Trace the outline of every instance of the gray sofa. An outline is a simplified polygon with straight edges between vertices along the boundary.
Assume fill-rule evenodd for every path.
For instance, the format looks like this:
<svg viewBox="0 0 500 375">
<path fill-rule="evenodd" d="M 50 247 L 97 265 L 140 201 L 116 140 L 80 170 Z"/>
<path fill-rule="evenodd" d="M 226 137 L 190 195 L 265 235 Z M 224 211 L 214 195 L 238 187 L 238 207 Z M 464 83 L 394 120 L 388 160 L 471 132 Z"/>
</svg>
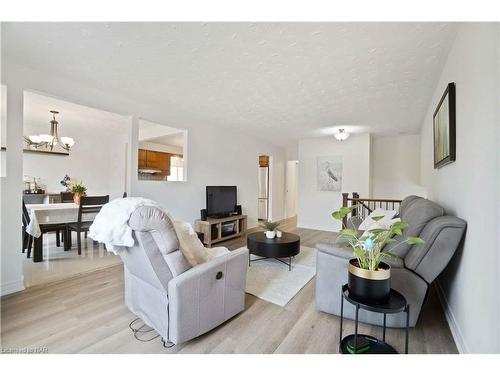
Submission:
<svg viewBox="0 0 500 375">
<path fill-rule="evenodd" d="M 400 258 L 386 262 L 391 265 L 391 287 L 402 293 L 410 305 L 410 326 L 415 326 L 422 306 L 426 298 L 429 286 L 444 269 L 455 252 L 460 242 L 466 227 L 466 222 L 456 217 L 444 215 L 444 209 L 432 201 L 416 196 L 409 196 L 402 201 L 399 214 L 402 220 L 409 223 L 409 228 L 404 232 L 403 236 L 419 236 L 426 242 L 422 245 L 410 245 L 400 246 L 393 251 Z M 352 255 L 352 250 L 338 247 L 334 244 L 325 244 L 319 243 L 317 247 L 316 303 L 318 310 L 336 315 L 340 315 L 341 286 L 347 283 L 347 275 L 348 262 Z M 383 315 L 361 310 L 359 314 L 359 321 L 377 325 L 383 325 Z M 387 327 L 404 327 L 406 322 L 404 313 L 387 315 Z M 344 304 L 344 317 L 354 319 L 356 309 L 350 304 Z M 398 243 L 403 237 L 397 236 Z"/>
<path fill-rule="evenodd" d="M 164 212 L 155 207 L 144 206 L 137 209 L 129 218 L 129 225 L 133 230 L 135 245 L 130 248 L 122 248 L 119 252 L 124 264 L 125 302 L 128 308 L 149 326 L 155 329 L 165 342 L 178 344 L 204 334 L 240 312 L 244 309 L 248 250 L 242 249 L 231 252 L 224 248 L 217 248 L 217 256 L 203 264 L 191 267 L 179 249 L 179 244 L 170 219 Z"/>
</svg>

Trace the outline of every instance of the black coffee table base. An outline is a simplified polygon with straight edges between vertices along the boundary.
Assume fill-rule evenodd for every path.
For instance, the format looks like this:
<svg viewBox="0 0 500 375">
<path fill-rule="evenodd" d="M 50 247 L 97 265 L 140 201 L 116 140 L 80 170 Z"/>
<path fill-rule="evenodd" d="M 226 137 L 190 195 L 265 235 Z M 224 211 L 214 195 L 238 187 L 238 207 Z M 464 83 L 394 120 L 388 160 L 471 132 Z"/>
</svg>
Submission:
<svg viewBox="0 0 500 375">
<path fill-rule="evenodd" d="M 292 257 L 288 257 L 289 261 L 290 262 L 287 262 L 279 258 L 267 257 L 260 257 L 255 259 L 251 259 L 251 255 L 253 255 L 249 253 L 249 267 L 251 266 L 251 262 L 252 262 L 269 259 L 274 259 L 288 266 L 289 270 L 290 271 L 291 271 L 292 261 Z"/>
</svg>

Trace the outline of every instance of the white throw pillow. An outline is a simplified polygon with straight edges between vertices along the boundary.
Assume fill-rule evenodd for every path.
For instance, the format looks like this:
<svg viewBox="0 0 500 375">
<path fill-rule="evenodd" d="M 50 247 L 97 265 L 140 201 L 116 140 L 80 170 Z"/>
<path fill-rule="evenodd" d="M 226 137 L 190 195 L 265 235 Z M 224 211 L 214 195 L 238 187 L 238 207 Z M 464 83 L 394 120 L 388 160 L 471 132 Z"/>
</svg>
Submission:
<svg viewBox="0 0 500 375">
<path fill-rule="evenodd" d="M 365 219 L 359 226 L 359 230 L 387 229 L 394 223 L 400 221 L 400 218 L 393 219 L 397 212 L 396 210 L 386 210 L 379 208 L 377 208 L 367 217 Z M 379 221 L 373 220 L 373 217 L 379 217 L 384 216 Z"/>
<path fill-rule="evenodd" d="M 180 246 L 180 250 L 187 260 L 193 267 L 199 264 L 201 264 L 209 260 L 210 256 L 203 244 L 199 239 L 196 233 L 190 224 L 185 222 L 179 221 L 174 221 L 174 228 L 178 238 Z"/>
</svg>

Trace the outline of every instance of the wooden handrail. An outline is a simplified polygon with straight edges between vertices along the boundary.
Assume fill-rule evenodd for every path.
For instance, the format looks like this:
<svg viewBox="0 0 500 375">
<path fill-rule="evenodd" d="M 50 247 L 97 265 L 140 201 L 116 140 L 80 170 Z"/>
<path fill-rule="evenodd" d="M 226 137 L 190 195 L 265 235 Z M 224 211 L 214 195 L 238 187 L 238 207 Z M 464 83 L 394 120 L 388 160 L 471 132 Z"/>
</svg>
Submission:
<svg viewBox="0 0 500 375">
<path fill-rule="evenodd" d="M 351 197 L 349 197 L 349 193 L 342 193 L 343 201 L 341 206 L 346 207 L 357 205 L 358 207 L 353 210 L 350 217 L 359 216 L 363 219 L 371 213 L 374 209 L 379 208 L 391 209 L 395 209 L 399 210 L 400 205 L 403 200 L 395 199 L 387 199 L 365 198 L 360 198 L 358 193 L 353 192 Z M 347 216 L 343 220 L 343 226 L 346 227 L 347 223 Z"/>
<path fill-rule="evenodd" d="M 348 198 L 349 201 L 359 201 L 372 202 L 393 203 L 391 202 L 397 203 L 401 203 L 402 201 L 403 200 L 391 199 L 383 199 L 365 198 Z"/>
</svg>

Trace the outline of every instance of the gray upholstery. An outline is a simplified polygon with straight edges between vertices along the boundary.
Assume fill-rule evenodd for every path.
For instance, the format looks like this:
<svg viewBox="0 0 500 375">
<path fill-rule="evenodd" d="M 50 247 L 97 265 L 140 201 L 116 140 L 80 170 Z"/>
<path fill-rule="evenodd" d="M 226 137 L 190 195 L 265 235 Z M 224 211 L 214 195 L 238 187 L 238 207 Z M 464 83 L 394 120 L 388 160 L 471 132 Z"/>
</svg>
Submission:
<svg viewBox="0 0 500 375">
<path fill-rule="evenodd" d="M 412 202 L 416 199 L 420 198 L 422 198 L 414 195 L 410 195 L 402 200 L 402 201 L 399 208 L 399 212 L 398 216 L 402 213 L 400 212 L 404 212 L 410 204 Z"/>
<path fill-rule="evenodd" d="M 328 246 L 334 249 L 335 245 L 325 245 L 317 248 L 316 306 L 318 310 L 336 315 L 340 315 L 341 286 L 347 283 L 348 274 L 347 270 L 349 258 L 352 258 L 348 249 L 338 249 L 346 255 L 343 257 L 333 256 L 331 251 L 325 251 Z M 418 317 L 419 312 L 427 291 L 427 285 L 425 281 L 407 269 L 403 268 L 391 268 L 391 286 L 405 295 L 411 307 L 410 321 L 410 325 L 414 326 Z M 382 325 L 383 321 L 383 315 L 361 310 L 359 317 L 360 321 L 372 324 Z M 387 326 L 392 327 L 403 327 L 405 324 L 405 314 L 394 314 L 392 315 L 387 315 Z M 354 319 L 355 313 L 354 307 L 348 303 L 344 303 L 344 317 Z"/>
<path fill-rule="evenodd" d="M 401 241 L 405 239 L 409 236 L 418 236 L 429 221 L 444 214 L 444 210 L 442 207 L 431 201 L 423 198 L 418 198 L 414 196 L 412 196 L 402 201 L 402 208 L 400 207 L 399 215 L 402 221 L 407 222 L 410 226 L 403 232 L 403 236 L 396 236 L 397 243 L 387 245 L 384 251 L 389 251 L 402 258 L 404 258 L 410 249 L 411 245 L 408 244 L 396 245 Z"/>
<path fill-rule="evenodd" d="M 402 257 L 396 260 L 387 261 L 391 266 L 391 287 L 402 293 L 410 305 L 410 325 L 415 326 L 422 306 L 424 302 L 428 291 L 428 287 L 443 270 L 455 252 L 466 229 L 466 222 L 461 219 L 451 216 L 443 216 L 444 211 L 439 205 L 426 199 L 414 196 L 409 196 L 402 201 L 400 213 L 403 221 L 410 222 L 409 235 L 420 236 L 426 244 L 409 246 L 403 253 Z M 316 305 L 320 311 L 340 315 L 341 286 L 347 283 L 347 274 L 348 262 L 352 257 L 351 248 L 343 249 L 333 244 L 316 244 L 317 251 Z M 360 321 L 372 324 L 383 325 L 383 315 L 361 310 L 359 317 Z M 387 326 L 392 327 L 405 327 L 405 314 L 387 315 Z M 354 319 L 355 308 L 347 302 L 344 306 L 344 317 Z"/>
<path fill-rule="evenodd" d="M 466 227 L 465 221 L 452 216 L 443 216 L 431 220 L 420 234 L 420 236 L 425 242 L 425 244 L 414 246 L 408 254 L 405 259 L 406 266 L 417 273 L 430 283 L 437 277 L 446 266 L 450 260 L 458 246 Z"/>
<path fill-rule="evenodd" d="M 183 273 L 193 267 L 190 264 L 184 256 L 181 251 L 175 251 L 170 253 L 163 256 L 174 278 L 175 277 Z"/>
<path fill-rule="evenodd" d="M 163 211 L 151 206 L 141 206 L 131 216 L 129 220 L 129 225 L 133 230 L 141 232 L 145 231 L 150 232 L 160 251 L 165 254 L 175 251 L 179 249 L 179 243 L 171 219 Z"/>
<path fill-rule="evenodd" d="M 173 279 L 169 284 L 168 294 L 170 299 L 170 320 L 171 324 L 170 339 L 174 343 L 184 342 L 211 330 L 244 309 L 246 275 L 248 258 L 248 249 L 239 249 L 192 268 L 188 271 Z M 216 276 L 218 272 L 222 272 L 222 278 L 217 281 Z"/>
<path fill-rule="evenodd" d="M 168 282 L 172 279 L 173 275 L 165 261 L 150 232 L 134 232 L 136 245 L 132 248 L 126 248 L 119 253 L 125 265 L 129 270 L 131 274 L 141 279 L 157 288 L 161 288 L 166 289 L 168 286 Z M 142 251 L 136 251 L 137 247 L 143 249 Z"/>
<path fill-rule="evenodd" d="M 169 217 L 156 207 L 140 207 L 130 216 L 129 225 L 134 231 L 135 245 L 130 248 L 122 248 L 119 253 L 124 263 L 125 291 L 125 302 L 128 308 L 148 325 L 156 330 L 164 340 L 179 344 L 203 334 L 216 327 L 244 309 L 245 289 L 248 255 L 248 249 L 242 249 L 231 252 L 222 248 L 210 253 L 215 257 L 207 262 L 192 268 L 178 249 L 178 242 Z M 177 244 L 177 249 L 172 249 L 173 244 Z M 220 271 L 223 277 L 217 276 Z"/>
</svg>

